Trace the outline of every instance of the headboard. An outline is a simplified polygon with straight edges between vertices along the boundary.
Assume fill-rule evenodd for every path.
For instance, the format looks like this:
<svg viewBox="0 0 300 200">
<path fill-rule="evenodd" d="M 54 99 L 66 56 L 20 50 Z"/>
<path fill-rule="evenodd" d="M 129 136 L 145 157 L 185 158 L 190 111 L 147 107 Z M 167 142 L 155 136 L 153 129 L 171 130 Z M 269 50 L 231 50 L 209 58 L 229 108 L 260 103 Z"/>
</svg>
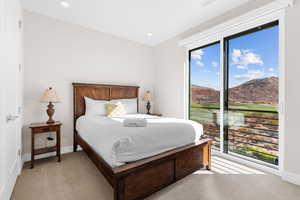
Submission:
<svg viewBox="0 0 300 200">
<path fill-rule="evenodd" d="M 113 85 L 99 84 L 77 83 L 72 83 L 73 87 L 73 103 L 74 123 L 74 125 L 77 119 L 77 118 L 85 114 L 85 107 L 84 96 L 97 100 L 103 100 L 122 99 L 137 98 L 138 101 L 138 95 L 139 87 L 137 86 L 133 86 Z M 139 109 L 139 104 L 137 101 L 137 112 Z"/>
</svg>

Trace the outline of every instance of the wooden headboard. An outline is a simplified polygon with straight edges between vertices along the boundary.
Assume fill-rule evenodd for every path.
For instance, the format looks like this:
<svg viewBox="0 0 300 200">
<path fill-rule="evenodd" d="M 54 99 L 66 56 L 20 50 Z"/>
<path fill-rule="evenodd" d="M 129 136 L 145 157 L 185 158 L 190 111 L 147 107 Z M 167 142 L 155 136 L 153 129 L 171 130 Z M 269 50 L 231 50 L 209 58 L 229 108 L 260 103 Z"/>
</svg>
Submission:
<svg viewBox="0 0 300 200">
<path fill-rule="evenodd" d="M 84 96 L 97 100 L 105 100 L 122 99 L 137 98 L 138 100 L 138 95 L 139 87 L 137 86 L 132 86 L 114 85 L 98 84 L 76 83 L 72 83 L 73 87 L 73 101 L 74 109 L 73 107 L 74 119 L 74 125 L 75 123 L 77 118 L 85 114 L 85 107 Z M 139 110 L 138 106 L 139 104 L 137 101 L 137 111 Z"/>
</svg>

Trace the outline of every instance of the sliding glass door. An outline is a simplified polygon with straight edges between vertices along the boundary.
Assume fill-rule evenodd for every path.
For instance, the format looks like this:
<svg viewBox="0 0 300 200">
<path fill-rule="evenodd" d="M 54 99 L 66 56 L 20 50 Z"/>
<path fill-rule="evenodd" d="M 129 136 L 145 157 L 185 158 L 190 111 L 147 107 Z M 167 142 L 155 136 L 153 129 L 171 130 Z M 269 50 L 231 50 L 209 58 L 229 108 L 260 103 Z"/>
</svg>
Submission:
<svg viewBox="0 0 300 200">
<path fill-rule="evenodd" d="M 225 90 L 227 90 L 225 107 L 228 115 L 228 121 L 226 129 L 228 149 L 228 153 L 236 153 L 273 164 L 278 165 L 278 99 L 278 54 L 279 52 L 278 23 L 274 22 L 230 37 L 225 39 L 226 47 L 225 51 L 226 61 L 227 79 L 228 83 L 226 85 Z"/>
<path fill-rule="evenodd" d="M 220 106 L 220 66 L 219 62 L 220 58 L 220 43 L 216 42 L 190 51 L 190 119 L 200 123 L 204 126 L 204 135 L 205 137 L 213 139 L 213 147 L 219 149 L 220 147 L 220 126 L 219 122 Z"/>
<path fill-rule="evenodd" d="M 278 165 L 279 136 L 278 131 L 279 120 L 278 115 L 279 71 L 279 33 L 278 22 L 274 22 L 233 35 L 224 39 L 222 48 L 219 42 L 195 49 L 190 51 L 190 119 L 203 124 L 204 128 L 204 137 L 211 137 L 214 141 L 214 147 L 225 153 L 239 156 L 240 155 L 265 162 L 274 165 Z M 223 127 L 220 127 L 220 105 L 224 106 L 223 121 Z M 224 71 L 220 74 L 221 70 L 219 60 L 223 60 Z M 224 50 L 223 59 L 220 58 L 220 47 Z M 220 95 L 220 92 L 224 95 L 222 99 Z M 223 148 L 220 150 L 221 142 Z"/>
</svg>

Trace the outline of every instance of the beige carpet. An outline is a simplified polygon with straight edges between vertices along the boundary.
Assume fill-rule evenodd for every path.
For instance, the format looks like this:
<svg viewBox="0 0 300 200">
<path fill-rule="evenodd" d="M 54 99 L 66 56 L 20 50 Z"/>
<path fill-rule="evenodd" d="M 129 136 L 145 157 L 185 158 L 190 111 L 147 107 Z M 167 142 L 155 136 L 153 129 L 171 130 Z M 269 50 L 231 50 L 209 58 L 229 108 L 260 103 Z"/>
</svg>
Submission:
<svg viewBox="0 0 300 200">
<path fill-rule="evenodd" d="M 211 172 L 204 170 L 200 170 L 178 182 L 149 197 L 148 200 L 246 200 L 300 200 L 300 187 L 284 182 L 277 176 L 266 174 L 260 171 L 235 163 L 228 161 L 218 157 L 213 157 L 213 167 Z M 93 164 L 83 152 L 63 154 L 61 163 L 57 163 L 55 158 L 42 159 L 37 161 L 34 169 L 30 169 L 27 162 L 21 175 L 18 179 L 11 199 L 14 200 L 113 200 L 113 190 Z"/>
</svg>

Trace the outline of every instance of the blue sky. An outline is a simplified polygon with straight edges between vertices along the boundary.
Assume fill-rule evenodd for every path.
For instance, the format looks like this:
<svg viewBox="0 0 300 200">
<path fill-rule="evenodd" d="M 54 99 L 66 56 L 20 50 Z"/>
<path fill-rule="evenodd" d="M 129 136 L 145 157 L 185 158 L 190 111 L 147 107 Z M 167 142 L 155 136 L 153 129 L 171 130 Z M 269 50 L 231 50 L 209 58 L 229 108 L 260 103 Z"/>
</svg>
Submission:
<svg viewBox="0 0 300 200">
<path fill-rule="evenodd" d="M 278 34 L 278 25 L 270 28 L 229 40 L 229 86 L 233 87 L 252 79 L 268 77 L 274 76 L 278 76 Z M 192 84 L 209 87 L 220 90 L 220 45 L 219 43 L 191 52 L 191 80 Z"/>
</svg>

